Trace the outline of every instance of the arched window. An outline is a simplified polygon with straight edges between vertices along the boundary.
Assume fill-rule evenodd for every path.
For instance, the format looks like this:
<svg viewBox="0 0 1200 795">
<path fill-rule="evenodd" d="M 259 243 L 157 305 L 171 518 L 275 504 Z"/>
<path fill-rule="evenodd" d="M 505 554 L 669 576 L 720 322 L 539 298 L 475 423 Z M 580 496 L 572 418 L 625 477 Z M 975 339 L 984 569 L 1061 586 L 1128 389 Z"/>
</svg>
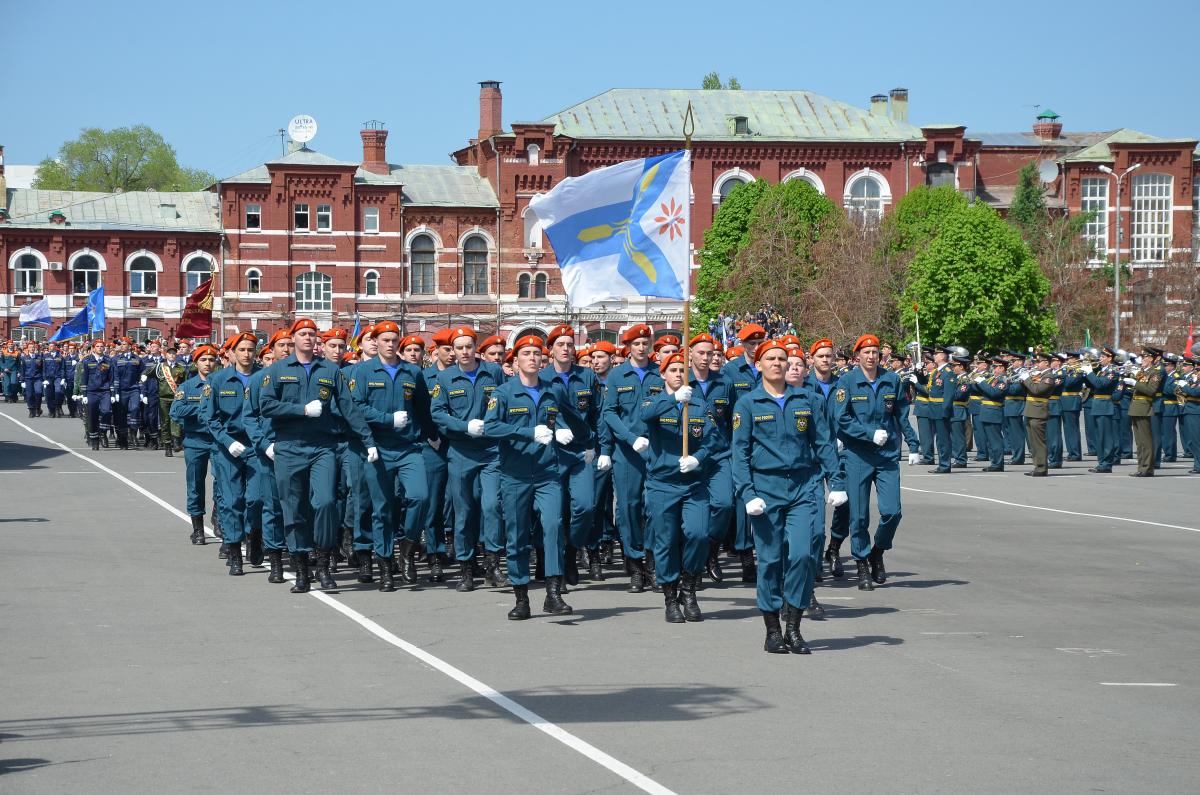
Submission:
<svg viewBox="0 0 1200 795">
<path fill-rule="evenodd" d="M 532 143 L 527 146 L 528 165 L 535 166 L 540 164 L 540 148 L 536 143 Z"/>
<path fill-rule="evenodd" d="M 261 292 L 261 271 L 255 268 L 247 269 L 245 274 L 246 280 L 246 292 L 249 294 L 257 294 Z"/>
<path fill-rule="evenodd" d="M 870 224 L 876 223 L 882 217 L 885 200 L 890 200 L 890 195 L 885 194 L 885 185 L 879 176 L 869 172 L 862 172 L 850 180 L 844 197 L 844 205 L 850 215 L 861 223 Z"/>
<path fill-rule="evenodd" d="M 429 234 L 421 234 L 412 239 L 410 250 L 410 292 L 414 294 L 434 294 L 436 290 L 435 280 L 436 266 L 436 245 L 434 240 Z"/>
<path fill-rule="evenodd" d="M 528 273 L 524 273 L 519 276 L 518 283 L 518 298 L 527 299 L 531 297 L 531 278 Z"/>
<path fill-rule="evenodd" d="M 739 185 L 753 181 L 753 175 L 740 168 L 734 168 L 719 175 L 714 184 L 712 199 L 714 204 L 720 205 L 733 189 Z"/>
<path fill-rule="evenodd" d="M 547 296 L 548 275 L 544 273 L 539 273 L 535 276 L 534 283 L 534 299 L 545 299 Z"/>
<path fill-rule="evenodd" d="M 42 262 L 36 255 L 27 253 L 20 256 L 17 260 L 15 270 L 15 290 L 17 295 L 34 295 L 42 293 Z"/>
<path fill-rule="evenodd" d="M 469 237 L 463 242 L 463 287 L 462 291 L 464 295 L 486 295 L 488 291 L 488 245 L 486 239 L 477 234 Z"/>
<path fill-rule="evenodd" d="M 296 310 L 300 312 L 313 311 L 332 311 L 332 277 L 318 272 L 306 272 L 297 277 L 295 291 Z"/>
<path fill-rule="evenodd" d="M 529 207 L 522 213 L 523 225 L 523 245 L 528 248 L 539 249 L 543 248 L 543 226 L 540 220 L 534 212 Z"/>
<path fill-rule="evenodd" d="M 369 270 L 364 275 L 364 295 L 370 297 L 379 295 L 379 284 L 380 276 L 378 272 L 373 270 Z"/>
<path fill-rule="evenodd" d="M 189 294 L 194 291 L 202 284 L 211 279 L 212 267 L 210 260 L 206 257 L 197 253 L 189 258 L 184 266 L 185 282 L 185 293 Z"/>
<path fill-rule="evenodd" d="M 75 259 L 73 266 L 72 283 L 74 296 L 86 296 L 99 287 L 100 283 L 100 263 L 94 256 L 84 255 Z"/>
<path fill-rule="evenodd" d="M 784 176 L 781 182 L 788 182 L 797 179 L 801 179 L 809 183 L 820 193 L 825 194 L 825 187 L 822 180 L 819 175 L 804 168 L 799 168 Z"/>
<path fill-rule="evenodd" d="M 155 296 L 157 292 L 157 270 L 154 262 L 148 256 L 138 256 L 130 263 L 129 270 L 130 295 Z"/>
</svg>

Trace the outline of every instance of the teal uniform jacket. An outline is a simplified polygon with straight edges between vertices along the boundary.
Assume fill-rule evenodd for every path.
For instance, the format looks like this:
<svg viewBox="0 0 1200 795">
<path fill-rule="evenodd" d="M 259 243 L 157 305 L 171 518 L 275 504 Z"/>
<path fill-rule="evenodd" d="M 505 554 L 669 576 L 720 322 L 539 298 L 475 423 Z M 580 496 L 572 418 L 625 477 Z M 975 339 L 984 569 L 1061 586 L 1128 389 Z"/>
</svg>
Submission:
<svg viewBox="0 0 1200 795">
<path fill-rule="evenodd" d="M 1116 415 L 1116 408 L 1114 404 L 1114 392 L 1119 383 L 1118 369 L 1112 365 L 1107 365 L 1085 376 L 1085 380 L 1091 391 L 1092 415 L 1098 417 L 1110 417 Z"/>
<path fill-rule="evenodd" d="M 559 406 L 559 421 L 573 433 L 573 441 L 568 445 L 560 447 L 560 451 L 578 456 L 586 450 L 596 450 L 599 444 L 598 431 L 602 396 L 600 386 L 592 370 L 574 364 L 568 372 L 566 382 L 551 363 L 541 371 L 540 377 L 550 382 Z"/>
<path fill-rule="evenodd" d="M 986 379 L 972 384 L 972 390 L 980 397 L 979 404 L 979 414 L 982 422 L 990 424 L 1002 424 L 1004 419 L 1003 413 L 1005 389 L 1002 377 L 992 376 Z"/>
<path fill-rule="evenodd" d="M 484 419 L 490 398 L 506 379 L 502 369 L 493 363 L 480 361 L 475 371 L 476 375 L 474 382 L 456 364 L 435 373 L 430 395 L 432 417 L 439 430 L 449 439 L 453 451 L 476 458 L 493 456 L 496 450 L 496 441 L 485 435 L 481 437 L 472 437 L 466 432 L 471 419 Z"/>
<path fill-rule="evenodd" d="M 513 377 L 492 392 L 485 418 L 485 437 L 499 444 L 500 468 L 504 476 L 528 482 L 543 480 L 558 480 L 556 441 L 545 445 L 534 441 L 534 429 L 539 425 L 546 425 L 552 432 L 558 426 L 559 408 L 551 382 L 541 377 L 537 388 L 540 393 L 536 402 L 517 377 Z"/>
<path fill-rule="evenodd" d="M 913 388 L 918 397 L 924 397 L 925 401 L 918 401 L 918 412 L 921 412 L 921 403 L 925 404 L 925 417 L 937 420 L 948 420 L 952 418 L 956 384 L 956 377 L 948 365 L 943 365 L 926 374 L 923 381 L 919 378 Z"/>
<path fill-rule="evenodd" d="M 760 385 L 738 401 L 733 413 L 733 472 L 735 492 L 743 503 L 760 497 L 770 503 L 776 495 L 758 491 L 764 484 L 755 480 L 756 475 L 784 477 L 808 471 L 815 477 L 823 476 L 829 480 L 831 491 L 844 490 L 844 479 L 839 469 L 835 443 L 822 408 L 807 389 L 788 386 L 783 397 L 783 406 Z"/>
<path fill-rule="evenodd" d="M 736 407 L 737 401 L 760 385 L 761 381 L 761 375 L 756 366 L 747 361 L 744 355 L 722 366 L 720 373 L 728 386 L 733 406 Z"/>
<path fill-rule="evenodd" d="M 1024 416 L 1024 408 L 1026 396 L 1026 392 L 1024 387 L 1019 380 L 1014 379 L 1006 385 L 1005 392 L 1004 415 L 1007 418 Z"/>
<path fill-rule="evenodd" d="M 717 446 L 712 455 L 712 461 L 721 461 L 729 458 L 732 434 L 732 412 L 734 401 L 732 388 L 722 374 L 710 371 L 706 384 L 707 391 L 702 388 L 693 370 L 689 370 L 690 385 L 693 389 L 693 400 L 700 399 L 713 419 L 717 433 Z"/>
<path fill-rule="evenodd" d="M 368 448 L 375 446 L 371 432 L 357 406 L 351 398 L 346 374 L 333 363 L 321 358 L 314 359 L 308 373 L 294 354 L 266 368 L 260 376 L 260 413 L 271 422 L 277 440 L 332 446 L 336 444 L 346 428 Z M 308 417 L 304 410 L 305 404 L 318 399 L 323 405 L 321 416 L 314 418 Z"/>
<path fill-rule="evenodd" d="M 214 445 L 214 438 L 202 412 L 203 401 L 212 393 L 211 380 L 215 373 L 210 375 L 209 380 L 204 380 L 197 374 L 186 380 L 176 392 L 171 409 L 170 416 L 182 429 L 184 436 L 184 446 L 188 448 L 207 449 Z"/>
<path fill-rule="evenodd" d="M 650 457 L 647 470 L 648 477 L 661 483 L 688 484 L 705 478 L 705 469 L 715 453 L 724 447 L 715 418 L 696 390 L 688 402 L 689 412 L 686 432 L 683 428 L 682 405 L 670 394 L 664 392 L 655 398 L 644 401 L 640 418 L 646 426 Z M 688 433 L 689 455 L 696 458 L 700 465 L 697 469 L 685 474 L 679 470 L 684 432 Z"/>
<path fill-rule="evenodd" d="M 1180 405 L 1176 398 L 1175 391 L 1177 383 L 1182 382 L 1181 374 L 1177 371 L 1173 371 L 1164 377 L 1162 384 L 1162 391 L 1165 397 L 1163 405 L 1162 413 L 1164 417 L 1177 417 L 1180 413 Z"/>
<path fill-rule="evenodd" d="M 254 379 L 258 369 L 253 370 L 244 386 L 234 367 L 227 367 L 209 376 L 210 391 L 201 404 L 201 417 L 215 441 L 226 450 L 235 440 L 251 450 L 255 448 L 249 426 L 257 423 L 257 418 L 253 417 L 249 397 L 250 384 Z"/>
<path fill-rule="evenodd" d="M 424 373 L 414 365 L 403 361 L 398 364 L 394 380 L 380 359 L 370 359 L 353 366 L 349 376 L 349 391 L 370 428 L 382 458 L 390 459 L 399 452 L 413 448 L 425 439 L 436 437 L 437 433 L 432 420 L 429 393 Z M 410 422 L 402 429 L 396 429 L 394 422 L 395 411 L 407 411 Z"/>
<path fill-rule="evenodd" d="M 916 435 L 909 423 L 900 421 L 908 400 L 896 375 L 889 371 L 878 370 L 874 389 L 860 368 L 855 368 L 839 379 L 835 396 L 835 415 L 838 435 L 848 450 L 852 450 L 865 459 L 886 462 L 898 462 L 900 455 L 900 440 L 902 436 L 911 452 L 919 447 Z M 875 445 L 873 440 L 874 432 L 879 429 L 888 431 L 888 439 L 882 447 Z"/>
<path fill-rule="evenodd" d="M 627 361 L 610 371 L 602 415 L 615 441 L 621 443 L 621 451 L 628 457 L 636 456 L 631 446 L 637 438 L 646 435 L 646 427 L 641 418 L 641 408 L 645 400 L 655 398 L 664 391 L 662 378 L 653 363 L 648 363 L 644 378 L 640 379 L 632 364 Z"/>
<path fill-rule="evenodd" d="M 969 375 L 965 373 L 960 377 L 955 373 L 955 381 L 952 391 L 952 412 L 949 418 L 955 422 L 965 422 L 969 420 L 970 414 L 969 406 L 970 388 Z"/>
<path fill-rule="evenodd" d="M 1085 382 L 1084 374 L 1077 372 L 1073 372 L 1063 369 L 1062 374 L 1062 392 L 1058 401 L 1062 412 L 1077 412 L 1081 410 L 1082 402 L 1081 390 Z"/>
<path fill-rule="evenodd" d="M 1181 416 L 1194 417 L 1200 414 L 1200 377 L 1195 371 L 1191 374 L 1180 374 L 1176 381 L 1177 394 L 1182 394 L 1180 409 Z M 1194 460 L 1194 469 L 1200 470 L 1200 460 Z"/>
</svg>

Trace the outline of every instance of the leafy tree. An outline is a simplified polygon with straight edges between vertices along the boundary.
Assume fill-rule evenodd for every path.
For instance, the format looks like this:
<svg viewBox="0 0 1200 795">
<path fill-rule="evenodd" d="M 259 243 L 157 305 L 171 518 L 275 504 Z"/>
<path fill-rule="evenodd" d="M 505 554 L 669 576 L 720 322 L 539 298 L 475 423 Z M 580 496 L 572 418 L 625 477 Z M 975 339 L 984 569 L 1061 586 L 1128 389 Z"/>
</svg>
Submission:
<svg viewBox="0 0 1200 795">
<path fill-rule="evenodd" d="M 1019 173 L 1018 183 L 1008 215 L 1008 220 L 1017 227 L 1028 244 L 1036 251 L 1040 249 L 1044 242 L 1047 229 L 1048 213 L 1036 166 L 1031 162 L 1022 167 Z"/>
<path fill-rule="evenodd" d="M 39 164 L 33 186 L 42 189 L 115 192 L 153 189 L 164 191 L 188 191 L 201 190 L 214 182 L 216 177 L 204 171 L 180 166 L 174 150 L 159 133 L 144 125 L 107 130 L 84 128 L 77 139 L 63 143 L 56 158 L 47 158 Z"/>
<path fill-rule="evenodd" d="M 693 304 L 692 327 L 696 334 L 707 328 L 707 322 L 727 307 L 732 294 L 725 285 L 734 257 L 746 243 L 752 212 L 770 186 L 765 181 L 760 180 L 735 186 L 720 205 L 709 229 L 705 231 L 703 248 L 699 252 L 700 268 L 697 274 L 697 290 Z"/>
<path fill-rule="evenodd" d="M 1049 303 L 1053 310 L 1058 328 L 1058 334 L 1055 340 L 1059 348 L 1082 345 L 1088 329 L 1096 339 L 1110 339 L 1112 326 L 1112 299 L 1109 291 L 1113 278 L 1112 266 L 1091 267 L 1086 264 L 1093 255 L 1093 244 L 1082 236 L 1083 228 L 1093 217 L 1092 212 L 1068 216 L 1046 217 L 1042 243 L 1034 253 L 1050 285 Z M 1128 283 L 1123 271 L 1123 289 Z"/>
<path fill-rule="evenodd" d="M 963 345 L 971 349 L 987 346 L 1021 346 L 1045 343 L 1057 333 L 1054 315 L 1045 307 L 1051 286 L 1019 233 L 986 204 L 978 202 L 953 212 L 943 220 L 939 234 L 915 256 L 909 267 L 908 282 L 900 303 L 900 313 L 906 329 L 916 328 L 912 304 L 919 304 L 923 340 Z"/>
<path fill-rule="evenodd" d="M 892 211 L 883 220 L 884 233 L 883 238 L 891 254 L 914 254 L 936 237 L 946 218 L 953 213 L 966 207 L 968 203 L 965 197 L 953 187 L 948 185 L 931 188 L 920 184 L 897 201 Z"/>
<path fill-rule="evenodd" d="M 701 88 L 705 90 L 717 90 L 721 89 L 738 90 L 742 89 L 740 83 L 736 77 L 732 77 L 725 83 L 723 83 L 717 71 L 708 72 L 703 78 Z"/>
</svg>

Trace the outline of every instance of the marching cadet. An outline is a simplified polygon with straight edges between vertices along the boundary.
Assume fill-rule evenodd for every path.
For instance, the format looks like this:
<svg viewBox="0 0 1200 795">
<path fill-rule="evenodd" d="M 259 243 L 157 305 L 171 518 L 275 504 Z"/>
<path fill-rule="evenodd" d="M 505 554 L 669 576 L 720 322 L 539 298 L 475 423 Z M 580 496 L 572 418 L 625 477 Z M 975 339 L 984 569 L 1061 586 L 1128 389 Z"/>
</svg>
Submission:
<svg viewBox="0 0 1200 795">
<path fill-rule="evenodd" d="M 644 499 L 648 443 L 640 410 L 646 400 L 656 398 L 663 390 L 662 378 L 652 368 L 649 358 L 651 331 L 647 324 L 635 324 L 622 335 L 622 342 L 629 346 L 629 359 L 611 370 L 607 381 L 603 409 L 603 419 L 614 442 L 613 483 L 617 523 L 625 556 L 631 572 L 629 593 L 642 593 L 653 575 L 649 562 L 645 561 L 647 545 L 645 530 L 646 506 Z"/>
<path fill-rule="evenodd" d="M 1164 395 L 1162 413 L 1160 441 L 1157 447 L 1159 461 L 1156 461 L 1156 465 L 1160 463 L 1175 463 L 1178 459 L 1178 430 L 1181 405 L 1175 393 L 1175 387 L 1179 375 L 1178 366 L 1182 358 L 1172 353 L 1163 353 L 1162 362 L 1164 373 L 1162 391 Z"/>
<path fill-rule="evenodd" d="M 480 362 L 475 355 L 476 334 L 472 328 L 456 327 L 447 335 L 453 347 L 456 363 L 439 373 L 430 394 L 433 419 L 439 430 L 448 439 L 448 488 L 454 507 L 454 552 L 461 569 L 457 592 L 474 591 L 475 546 L 481 540 L 484 546 L 484 577 L 486 586 L 506 587 L 508 583 L 499 564 L 505 541 L 501 534 L 498 448 L 495 440 L 484 435 L 484 418 L 491 393 L 506 380 L 501 369 L 490 362 Z"/>
<path fill-rule="evenodd" d="M 445 531 L 453 524 L 453 515 L 447 493 L 449 443 L 445 436 L 439 432 L 437 436 L 430 438 L 422 452 L 428 477 L 427 498 L 422 509 L 423 515 L 420 523 L 426 530 L 426 553 L 430 568 L 429 582 L 441 582 L 445 579 L 443 569 L 446 552 Z M 432 398 L 438 374 L 454 364 L 454 349 L 447 338 L 450 328 L 433 334 L 433 362 L 422 372 Z M 403 348 L 411 356 L 416 355 L 415 348 L 420 338 L 407 338 Z M 420 339 L 423 354 L 424 342 Z"/>
<path fill-rule="evenodd" d="M 1084 376 L 1080 370 L 1079 351 L 1066 351 L 1066 364 L 1063 370 L 1062 392 L 1059 397 L 1063 442 L 1066 462 L 1082 462 L 1082 451 L 1080 429 L 1080 415 L 1082 407 L 1082 396 L 1081 392 L 1084 382 Z"/>
<path fill-rule="evenodd" d="M 810 347 L 809 352 L 812 361 L 812 369 L 805 383 L 821 410 L 821 417 L 828 425 L 830 436 L 836 443 L 840 480 L 844 482 L 845 470 L 844 443 L 837 437 L 835 422 L 834 401 L 837 378 L 833 370 L 835 352 L 832 340 L 824 338 L 816 340 Z M 830 528 L 830 541 L 823 554 L 824 530 L 814 540 L 814 554 L 818 562 L 817 575 L 820 582 L 822 565 L 827 566 L 831 577 L 838 579 L 844 577 L 844 568 L 840 558 L 841 545 L 849 535 L 849 502 L 834 507 Z M 815 593 L 811 603 L 806 606 L 812 619 L 824 619 L 824 610 L 816 600 Z M 827 485 L 832 489 L 832 481 L 827 481 Z"/>
<path fill-rule="evenodd" d="M 107 430 L 111 421 L 111 402 L 113 375 L 110 361 L 105 355 L 105 343 L 101 338 L 93 342 L 91 354 L 80 364 L 79 371 L 81 402 L 86 415 L 87 429 L 87 437 L 92 450 L 98 450 L 101 444 L 108 448 Z"/>
<path fill-rule="evenodd" d="M 952 467 L 967 468 L 967 427 L 970 420 L 969 399 L 970 383 L 967 377 L 967 369 L 971 362 L 970 356 L 953 356 L 951 367 L 955 380 L 952 390 L 952 408 L 950 420 L 950 432 Z"/>
<path fill-rule="evenodd" d="M 1185 453 L 1192 457 L 1192 467 L 1188 474 L 1200 474 L 1200 367 L 1200 357 L 1186 356 L 1182 359 L 1181 372 L 1176 378 L 1174 393 L 1179 401 L 1180 409 L 1180 431 Z"/>
<path fill-rule="evenodd" d="M 243 576 L 242 543 L 247 542 L 250 565 L 259 566 L 263 559 L 262 533 L 263 497 L 261 490 L 260 468 L 249 425 L 257 422 L 252 413 L 249 395 L 251 379 L 257 370 L 255 359 L 257 339 L 250 331 L 235 335 L 229 348 L 233 365 L 215 372 L 209 377 L 200 406 L 200 420 L 214 440 L 212 455 L 214 482 L 221 484 L 222 496 L 217 508 L 222 514 L 220 523 L 223 541 L 228 546 L 227 571 L 233 576 Z"/>
<path fill-rule="evenodd" d="M 694 399 L 701 400 L 714 425 L 716 442 L 705 469 L 704 476 L 708 483 L 709 509 L 707 526 L 708 534 L 705 568 L 710 578 L 715 582 L 723 581 L 719 555 L 721 541 L 730 525 L 733 514 L 733 484 L 730 449 L 732 434 L 731 424 L 733 403 L 728 382 L 711 369 L 716 342 L 710 334 L 703 333 L 692 337 L 688 345 L 690 359 L 689 382 Z"/>
<path fill-rule="evenodd" d="M 612 465 L 613 442 L 606 422 L 601 417 L 597 426 L 597 434 L 600 442 L 599 453 L 596 459 L 594 472 L 595 484 L 596 506 L 593 516 L 593 528 L 588 542 L 589 556 L 589 578 L 595 581 L 602 581 L 604 577 L 602 566 L 590 566 L 590 560 L 598 559 L 601 564 L 612 563 L 614 543 L 618 536 L 614 522 Z M 617 349 L 613 343 L 602 340 L 593 345 L 591 351 L 591 366 L 596 378 L 598 403 L 603 404 L 608 376 L 612 368 Z"/>
<path fill-rule="evenodd" d="M 312 319 L 300 318 L 289 329 L 295 347 L 292 355 L 271 365 L 261 378 L 261 415 L 270 421 L 275 434 L 274 467 L 290 552 L 297 575 L 292 591 L 299 594 L 309 590 L 309 555 L 317 549 L 317 577 L 322 589 L 337 588 L 330 571 L 330 560 L 337 543 L 338 518 L 335 513 L 336 449 L 338 438 L 344 427 L 364 444 L 368 464 L 378 459 L 376 445 L 357 405 L 350 397 L 346 375 L 332 363 L 315 355 L 318 331 Z"/>
<path fill-rule="evenodd" d="M 380 452 L 378 460 L 364 468 L 371 501 L 373 550 L 380 577 L 379 590 L 387 592 L 395 591 L 392 563 L 396 531 L 403 514 L 404 530 L 399 550 L 401 559 L 400 574 L 404 582 L 417 582 L 414 559 L 421 537 L 421 506 L 427 498 L 427 482 L 421 449 L 425 440 L 436 434 L 430 415 L 429 394 L 421 368 L 400 358 L 399 351 L 402 340 L 399 326 L 391 321 L 380 321 L 372 329 L 378 355 L 359 364 L 353 369 L 349 384 L 350 392 L 370 427 Z M 359 551 L 359 582 L 369 582 L 371 574 L 371 550 Z"/>
<path fill-rule="evenodd" d="M 987 472 L 1004 472 L 1005 454 L 1003 440 L 1005 379 L 1006 363 L 1004 358 L 997 356 L 989 360 L 993 368 L 991 375 L 977 372 L 971 385 L 972 391 L 980 397 L 979 406 L 979 413 L 981 432 L 976 438 L 981 440 L 982 449 L 987 449 L 990 464 L 982 471 Z"/>
<path fill-rule="evenodd" d="M 696 599 L 696 589 L 708 556 L 710 509 L 708 465 L 716 451 L 729 450 L 707 401 L 686 384 L 687 368 L 682 352 L 660 355 L 660 372 L 664 382 L 664 392 L 643 402 L 641 416 L 650 444 L 650 460 L 647 467 L 646 500 L 650 507 L 648 522 L 652 527 L 656 579 L 664 592 L 666 622 L 702 621 L 702 614 Z"/>
<path fill-rule="evenodd" d="M 1005 422 L 1006 447 L 1011 453 L 1010 464 L 1021 465 L 1025 463 L 1027 443 L 1024 420 L 1024 413 L 1026 393 L 1020 376 L 1024 374 L 1026 357 L 1022 352 L 1010 351 L 1011 356 L 1009 377 L 1006 387 L 1005 404 L 1004 408 Z"/>
<path fill-rule="evenodd" d="M 261 524 L 264 550 L 270 569 L 267 583 L 280 584 L 284 582 L 282 556 L 287 547 L 284 526 L 284 516 L 274 470 L 275 436 L 272 424 L 261 415 L 261 396 L 263 381 L 258 378 L 252 378 L 248 396 L 251 421 L 246 423 L 246 428 L 252 440 L 259 466 L 258 473 L 263 512 Z M 288 329 L 281 329 L 272 334 L 265 349 L 266 353 L 262 357 L 265 365 L 286 359 L 293 351 L 293 342 Z"/>
<path fill-rule="evenodd" d="M 11 340 L 0 353 L 0 387 L 3 391 L 5 403 L 17 403 L 17 386 L 20 380 L 18 370 L 19 354 L 14 344 Z"/>
<path fill-rule="evenodd" d="M 910 424 L 900 422 L 907 400 L 894 373 L 879 369 L 879 340 L 873 334 L 864 334 L 854 343 L 860 364 L 839 379 L 835 396 L 835 413 L 839 437 L 844 443 L 846 455 L 845 484 L 849 495 L 852 554 L 856 561 L 859 590 L 873 590 L 874 584 L 886 583 L 886 571 L 883 560 L 884 553 L 891 548 L 902 514 L 899 477 L 900 437 L 904 437 L 909 449 L 909 465 L 919 462 L 918 441 Z M 875 489 L 880 522 L 872 541 L 869 529 L 871 487 Z"/>
<path fill-rule="evenodd" d="M 193 355 L 197 374 L 184 382 L 174 395 L 171 410 L 171 419 L 179 425 L 183 434 L 187 499 L 186 508 L 192 523 L 191 544 L 205 545 L 204 525 L 206 482 L 210 460 L 215 442 L 201 412 L 202 401 L 211 393 L 209 378 L 216 366 L 218 358 L 217 350 L 212 345 L 199 345 Z M 214 486 L 214 492 L 220 487 L 219 480 Z"/>
<path fill-rule="evenodd" d="M 506 540 L 508 579 L 513 585 L 516 604 L 508 614 L 509 620 L 524 620 L 530 617 L 528 591 L 532 529 L 536 520 L 541 530 L 546 589 L 543 611 L 553 615 L 565 615 L 574 612 L 562 599 L 564 562 L 562 519 L 563 500 L 554 442 L 559 409 L 552 386 L 540 373 L 542 339 L 532 334 L 518 339 L 513 349 L 517 376 L 501 383 L 489 396 L 485 424 L 485 434 L 498 442 L 499 452 L 500 487 L 508 529 Z"/>
<path fill-rule="evenodd" d="M 773 341 L 757 346 L 755 356 L 762 381 L 734 407 L 732 448 L 735 489 L 749 516 L 757 553 L 757 602 L 767 630 L 763 649 L 769 653 L 812 653 L 799 630 L 802 612 L 811 598 L 818 562 L 813 555 L 813 537 L 823 533 L 823 476 L 834 485 L 827 502 L 836 507 L 848 500 L 841 481 L 835 445 L 815 394 L 808 390 L 789 386 L 785 380 L 788 352 L 783 344 Z M 782 609 L 785 628 L 779 625 Z"/>
<path fill-rule="evenodd" d="M 723 377 L 729 385 L 731 404 L 735 406 L 740 398 L 754 390 L 761 382 L 761 374 L 755 363 L 755 351 L 766 339 L 766 330 L 756 323 L 747 323 L 737 332 L 740 345 L 730 350 L 730 360 L 721 370 Z M 755 546 L 748 518 L 742 505 L 736 504 L 733 509 L 734 518 L 733 533 L 730 547 L 739 560 L 741 567 L 741 581 L 748 583 L 757 581 L 756 565 L 754 556 Z"/>
<path fill-rule="evenodd" d="M 140 379 L 145 367 L 141 357 L 132 348 L 132 340 L 128 337 L 122 337 L 118 354 L 113 360 L 114 378 L 114 386 L 117 392 L 117 397 L 114 407 L 114 421 L 119 449 L 130 450 L 131 440 L 133 449 L 137 449 L 142 405 L 141 400 Z"/>
<path fill-rule="evenodd" d="M 1065 388 L 1066 371 L 1063 366 L 1067 360 L 1067 355 L 1062 352 L 1051 354 L 1049 375 L 1053 380 L 1054 388 L 1049 397 L 1046 427 L 1047 468 L 1052 469 L 1061 469 L 1063 465 L 1063 423 L 1061 403 L 1061 396 Z"/>
<path fill-rule="evenodd" d="M 30 418 L 42 416 L 42 403 L 45 387 L 42 371 L 43 357 L 38 348 L 37 344 L 31 341 L 27 343 L 24 351 L 19 360 L 20 383 L 25 399 Z"/>
<path fill-rule="evenodd" d="M 1049 403 L 1058 381 L 1051 368 L 1051 355 L 1040 351 L 1035 357 L 1035 369 L 1024 373 L 1021 377 L 1021 384 L 1026 393 L 1024 414 L 1028 444 L 1033 458 L 1034 468 L 1024 475 L 1035 477 L 1047 477 L 1048 457 L 1046 437 L 1046 429 L 1049 412 Z"/>
<path fill-rule="evenodd" d="M 43 355 L 42 370 L 44 401 L 50 417 L 55 418 L 61 416 L 61 407 L 66 391 L 65 368 L 64 358 L 56 343 L 50 343 L 47 350 Z"/>
<path fill-rule="evenodd" d="M 1135 375 L 1123 378 L 1124 383 L 1131 388 L 1131 402 L 1129 408 L 1129 416 L 1132 423 L 1132 431 L 1136 441 L 1137 459 L 1137 471 L 1129 475 L 1133 477 L 1153 477 L 1155 467 L 1155 446 L 1152 428 L 1153 403 L 1160 392 L 1163 379 L 1163 370 L 1156 360 L 1163 350 L 1145 345 L 1143 362 Z"/>
<path fill-rule="evenodd" d="M 1091 392 L 1092 415 L 1095 432 L 1097 463 L 1089 472 L 1105 474 L 1111 472 L 1114 464 L 1118 463 L 1119 447 L 1119 434 L 1117 413 L 1113 398 L 1116 387 L 1119 382 L 1119 372 L 1114 362 L 1116 351 L 1106 346 L 1100 352 L 1098 359 L 1100 369 L 1094 369 L 1091 364 L 1086 364 L 1080 369 Z"/>
<path fill-rule="evenodd" d="M 80 361 L 79 347 L 74 341 L 67 344 L 67 353 L 64 359 L 64 396 L 68 414 L 72 418 L 76 418 L 78 414 L 78 392 L 74 389 L 76 372 Z"/>
</svg>

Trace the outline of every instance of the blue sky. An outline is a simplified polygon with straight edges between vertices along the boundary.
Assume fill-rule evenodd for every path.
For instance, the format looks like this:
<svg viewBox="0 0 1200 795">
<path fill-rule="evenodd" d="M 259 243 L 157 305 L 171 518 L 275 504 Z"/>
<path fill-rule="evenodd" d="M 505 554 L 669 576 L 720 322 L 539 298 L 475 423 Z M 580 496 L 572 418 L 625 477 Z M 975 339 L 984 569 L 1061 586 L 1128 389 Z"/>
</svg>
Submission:
<svg viewBox="0 0 1200 795">
<path fill-rule="evenodd" d="M 807 89 L 865 108 L 869 95 L 903 85 L 910 90 L 910 120 L 916 123 L 963 123 L 973 132 L 1027 130 L 1039 105 L 1057 110 L 1069 130 L 1099 130 L 1127 126 L 1161 136 L 1200 137 L 1196 50 L 1187 40 L 1200 20 L 1200 2 L 1120 2 L 885 3 L 719 2 L 493 3 L 225 2 L 40 2 L 8 0 L 0 6 L 5 73 L 0 82 L 0 140 L 9 163 L 36 163 L 85 126 L 116 127 L 145 122 L 176 146 L 181 162 L 226 177 L 279 155 L 278 131 L 295 113 L 310 113 L 321 127 L 310 147 L 348 161 L 361 159 L 358 131 L 369 118 L 387 122 L 391 162 L 444 163 L 478 129 L 478 80 L 503 80 L 505 122 L 539 119 L 612 87 L 692 87 L 710 70 L 738 77 L 744 88 Z"/>
</svg>

